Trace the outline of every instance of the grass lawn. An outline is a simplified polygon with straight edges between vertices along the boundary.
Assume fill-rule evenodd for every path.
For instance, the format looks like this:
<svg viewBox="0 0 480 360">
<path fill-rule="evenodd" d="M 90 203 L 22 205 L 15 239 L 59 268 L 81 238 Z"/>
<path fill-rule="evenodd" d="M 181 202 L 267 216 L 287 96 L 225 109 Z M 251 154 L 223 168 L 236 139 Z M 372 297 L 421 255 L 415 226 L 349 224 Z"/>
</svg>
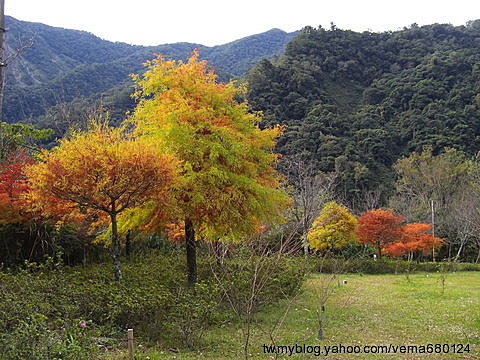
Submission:
<svg viewBox="0 0 480 360">
<path fill-rule="evenodd" d="M 317 358 L 340 359 L 480 359 L 480 272 L 461 272 L 446 274 L 444 289 L 442 285 L 442 275 L 438 273 L 405 275 L 342 275 L 333 282 L 328 280 L 330 275 L 315 275 L 306 282 L 302 291 L 292 302 L 283 302 L 257 315 L 257 321 L 253 326 L 249 351 L 251 359 L 313 359 Z M 148 351 L 138 353 L 138 359 L 242 359 L 242 332 L 239 324 L 228 324 L 208 331 L 199 350 L 193 351 L 182 350 Z M 351 346 L 380 345 L 410 345 L 449 344 L 451 353 L 446 354 L 331 354 L 325 355 L 324 346 L 340 346 Z M 322 355 L 307 354 L 279 355 L 265 354 L 262 344 L 272 345 L 272 338 L 277 345 L 321 345 Z M 325 340 L 317 340 L 317 327 L 316 312 L 324 283 L 329 283 L 333 292 L 326 302 Z M 469 352 L 453 353 L 452 344 L 469 344 Z M 275 324 L 279 325 L 273 336 L 270 331 Z"/>
</svg>

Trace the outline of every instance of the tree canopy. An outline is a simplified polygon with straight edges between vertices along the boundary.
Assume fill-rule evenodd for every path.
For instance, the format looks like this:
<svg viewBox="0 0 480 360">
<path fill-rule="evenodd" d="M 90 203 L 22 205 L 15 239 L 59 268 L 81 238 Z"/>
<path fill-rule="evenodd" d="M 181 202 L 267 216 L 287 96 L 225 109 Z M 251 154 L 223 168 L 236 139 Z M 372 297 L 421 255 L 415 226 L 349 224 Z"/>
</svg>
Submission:
<svg viewBox="0 0 480 360">
<path fill-rule="evenodd" d="M 103 123 L 93 123 L 87 132 L 74 132 L 68 137 L 60 140 L 60 144 L 50 151 L 44 150 L 41 154 L 42 161 L 31 166 L 27 171 L 31 189 L 31 196 L 41 207 L 43 212 L 56 214 L 59 202 L 69 204 L 70 212 L 79 211 L 92 211 L 100 217 L 107 217 L 112 227 L 112 241 L 111 245 L 115 266 L 115 278 L 121 280 L 119 253 L 119 241 L 117 231 L 117 215 L 129 208 L 141 206 L 152 199 L 165 206 L 168 192 L 175 176 L 175 162 L 172 156 L 159 153 L 157 148 L 126 135 L 123 128 L 113 128 Z"/>
<path fill-rule="evenodd" d="M 194 52 L 187 62 L 166 60 L 161 57 L 147 63 L 148 69 L 143 75 L 134 77 L 138 89 L 136 94 L 140 100 L 131 118 L 137 136 L 157 145 L 161 150 L 174 154 L 180 161 L 180 178 L 173 190 L 178 218 L 184 219 L 188 255 L 190 250 L 190 280 L 194 282 L 194 232 L 202 239 L 210 241 L 235 241 L 253 233 L 265 222 L 279 220 L 289 200 L 281 185 L 281 177 L 274 169 L 278 156 L 272 152 L 276 139 L 283 132 L 279 126 L 263 129 L 258 128 L 262 117 L 257 113 L 249 112 L 248 103 L 237 101 L 245 91 L 244 86 L 235 86 L 234 82 L 218 83 L 215 74 L 205 61 L 198 61 L 199 54 Z"/>
<path fill-rule="evenodd" d="M 402 236 L 402 230 L 401 225 L 405 218 L 400 215 L 395 215 L 393 209 L 389 209 L 385 210 L 381 209 L 374 209 L 362 213 L 358 219 L 358 235 L 362 243 L 366 244 L 370 244 L 376 247 L 378 256 L 382 256 L 382 249 L 387 245 L 399 241 Z"/>
<path fill-rule="evenodd" d="M 411 254 L 419 251 L 425 253 L 428 251 L 434 251 L 436 247 L 437 249 L 443 245 L 443 240 L 434 236 L 428 231 L 432 231 L 432 226 L 430 224 L 420 223 L 411 223 L 401 226 L 402 235 L 400 240 L 395 242 L 386 244 L 383 252 L 391 256 L 399 256 L 406 253 Z"/>
<path fill-rule="evenodd" d="M 313 223 L 308 233 L 308 239 L 310 247 L 316 250 L 333 249 L 341 248 L 350 243 L 358 243 L 358 238 L 356 234 L 357 230 L 357 219 L 351 214 L 349 212 L 347 208 L 334 202 L 327 202 L 316 219 Z"/>
</svg>

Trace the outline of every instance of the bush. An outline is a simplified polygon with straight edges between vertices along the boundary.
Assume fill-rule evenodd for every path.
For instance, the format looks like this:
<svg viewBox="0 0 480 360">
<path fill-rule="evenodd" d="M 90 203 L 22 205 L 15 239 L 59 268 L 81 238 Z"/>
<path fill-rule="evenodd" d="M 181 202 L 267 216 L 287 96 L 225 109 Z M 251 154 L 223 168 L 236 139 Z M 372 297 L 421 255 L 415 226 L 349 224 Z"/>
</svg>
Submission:
<svg viewBox="0 0 480 360">
<path fill-rule="evenodd" d="M 204 282 L 196 283 L 194 287 L 178 287 L 174 295 L 174 298 L 169 311 L 169 319 L 163 323 L 160 329 L 165 330 L 174 338 L 178 339 L 183 344 L 190 348 L 194 348 L 200 341 L 204 330 L 209 326 L 217 324 L 223 318 L 218 308 L 220 300 L 220 290 L 218 284 Z"/>
<path fill-rule="evenodd" d="M 0 353 L 0 359 L 11 360 L 39 359 L 86 360 L 92 359 L 97 350 L 96 344 L 93 340 L 94 332 L 86 328 L 85 323 L 80 321 L 72 323 L 64 322 L 60 328 L 56 329 L 50 325 L 46 316 L 38 313 L 35 313 L 24 320 L 19 321 L 18 325 L 8 332 L 0 332 L 0 339 L 2 350 Z"/>
<path fill-rule="evenodd" d="M 298 292 L 305 279 L 307 272 L 305 260 L 301 257 L 273 256 L 260 256 L 244 249 L 235 254 L 221 265 L 212 265 L 213 271 L 219 280 L 219 284 L 224 295 L 229 308 L 234 312 L 237 318 L 243 321 L 254 313 L 260 311 L 264 306 L 274 304 L 280 300 L 289 298 Z"/>
</svg>

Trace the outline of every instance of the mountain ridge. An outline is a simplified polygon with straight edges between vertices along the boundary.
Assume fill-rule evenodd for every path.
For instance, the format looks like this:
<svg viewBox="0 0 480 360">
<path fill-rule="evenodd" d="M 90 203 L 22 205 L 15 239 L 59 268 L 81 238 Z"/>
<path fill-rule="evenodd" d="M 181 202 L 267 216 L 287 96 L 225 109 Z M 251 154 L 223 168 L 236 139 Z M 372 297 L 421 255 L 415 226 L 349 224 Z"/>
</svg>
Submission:
<svg viewBox="0 0 480 360">
<path fill-rule="evenodd" d="M 263 33 L 251 35 L 225 44 L 210 47 L 194 43 L 182 42 L 153 46 L 131 45 L 126 43 L 104 40 L 86 31 L 66 29 L 43 24 L 23 21 L 7 16 L 6 21 L 7 30 L 6 45 L 6 53 L 12 53 L 24 43 L 33 38 L 33 46 L 25 49 L 7 68 L 3 117 L 9 122 L 16 122 L 43 115 L 50 107 L 62 102 L 69 102 L 80 96 L 89 96 L 106 91 L 129 81 L 129 74 L 144 72 L 142 64 L 147 60 L 154 58 L 154 53 L 159 53 L 168 58 L 179 59 L 186 59 L 194 49 L 198 49 L 202 58 L 215 67 L 223 80 L 242 75 L 262 58 L 270 58 L 281 54 L 289 40 L 295 36 L 296 32 L 288 33 L 279 29 L 272 29 Z"/>
</svg>

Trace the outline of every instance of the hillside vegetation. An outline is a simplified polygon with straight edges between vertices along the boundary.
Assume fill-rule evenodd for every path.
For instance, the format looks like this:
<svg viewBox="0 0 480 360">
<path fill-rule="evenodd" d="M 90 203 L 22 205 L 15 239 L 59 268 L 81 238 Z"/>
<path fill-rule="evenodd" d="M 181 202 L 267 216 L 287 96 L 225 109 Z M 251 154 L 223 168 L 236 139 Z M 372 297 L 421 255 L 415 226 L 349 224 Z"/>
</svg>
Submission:
<svg viewBox="0 0 480 360">
<path fill-rule="evenodd" d="M 391 167 L 399 158 L 428 145 L 437 153 L 446 147 L 452 147 L 471 155 L 480 150 L 480 95 L 480 20 L 459 27 L 443 24 L 436 24 L 420 27 L 415 24 L 400 31 L 377 33 L 341 30 L 332 25 L 331 29 L 307 27 L 289 43 L 283 56 L 276 60 L 262 60 L 248 74 L 249 100 L 254 109 L 263 111 L 265 116 L 264 126 L 279 123 L 287 125 L 286 133 L 276 148 L 283 154 L 303 154 L 305 162 L 313 163 L 317 170 L 329 172 L 337 170 L 344 186 L 345 197 L 357 197 L 379 188 L 385 199 L 391 192 L 394 175 Z"/>
<path fill-rule="evenodd" d="M 13 53 L 23 45 L 34 43 L 31 47 L 26 48 L 7 68 L 7 74 L 5 94 L 4 115 L 5 120 L 12 123 L 44 115 L 49 108 L 60 103 L 67 103 L 80 98 L 92 96 L 97 99 L 112 88 L 122 89 L 122 85 L 130 82 L 129 74 L 142 72 L 144 68 L 142 63 L 153 58 L 156 52 L 168 58 L 185 59 L 194 49 L 198 49 L 206 60 L 215 67 L 222 78 L 226 80 L 234 76 L 242 75 L 261 58 L 268 58 L 282 53 L 286 44 L 295 34 L 273 29 L 264 33 L 250 36 L 224 45 L 209 47 L 200 44 L 188 43 L 178 43 L 153 46 L 141 46 L 103 40 L 87 32 L 53 27 L 42 24 L 23 21 L 7 16 L 6 21 L 7 29 L 7 53 Z"/>
</svg>

